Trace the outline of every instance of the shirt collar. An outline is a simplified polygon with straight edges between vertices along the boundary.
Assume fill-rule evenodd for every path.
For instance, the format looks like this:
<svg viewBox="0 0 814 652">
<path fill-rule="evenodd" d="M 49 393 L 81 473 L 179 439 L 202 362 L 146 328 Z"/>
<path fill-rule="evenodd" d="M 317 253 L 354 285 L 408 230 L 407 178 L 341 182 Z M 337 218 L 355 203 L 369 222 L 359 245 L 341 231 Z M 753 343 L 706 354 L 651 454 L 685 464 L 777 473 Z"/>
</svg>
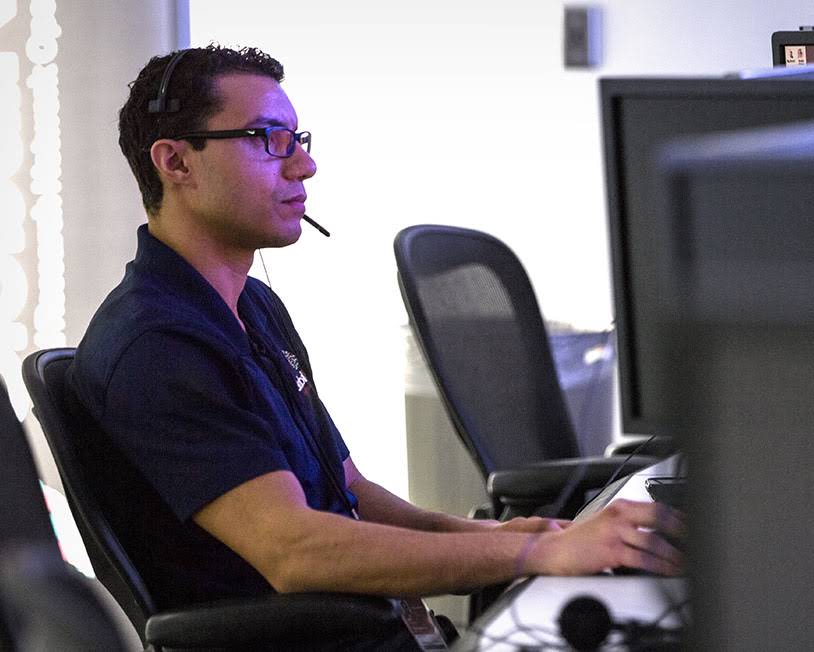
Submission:
<svg viewBox="0 0 814 652">
<path fill-rule="evenodd" d="M 138 246 L 132 270 L 161 280 L 161 285 L 186 303 L 192 304 L 204 313 L 207 318 L 235 343 L 241 342 L 248 350 L 248 342 L 245 334 L 226 303 L 209 282 L 189 263 L 173 249 L 150 234 L 147 224 L 143 224 L 138 229 L 137 236 Z M 241 301 L 246 293 L 245 287 L 240 297 Z M 245 319 L 243 311 L 240 319 Z"/>
</svg>

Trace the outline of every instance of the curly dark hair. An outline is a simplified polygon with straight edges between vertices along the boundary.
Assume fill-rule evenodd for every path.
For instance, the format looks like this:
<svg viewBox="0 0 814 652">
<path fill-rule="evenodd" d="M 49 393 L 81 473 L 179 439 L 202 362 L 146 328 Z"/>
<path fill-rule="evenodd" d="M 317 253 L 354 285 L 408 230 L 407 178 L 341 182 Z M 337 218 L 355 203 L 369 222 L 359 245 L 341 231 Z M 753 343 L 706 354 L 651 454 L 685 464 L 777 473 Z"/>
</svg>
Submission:
<svg viewBox="0 0 814 652">
<path fill-rule="evenodd" d="M 150 147 L 158 139 L 180 133 L 204 129 L 206 121 L 221 109 L 222 99 L 217 95 L 213 81 L 217 76 L 232 73 L 258 74 L 270 77 L 279 82 L 283 80 L 283 67 L 278 61 L 256 48 L 231 49 L 217 45 L 210 45 L 204 48 L 192 48 L 185 51 L 172 72 L 166 94 L 167 101 L 178 99 L 180 108 L 177 112 L 150 112 L 148 108 L 150 101 L 156 99 L 164 72 L 177 52 L 152 58 L 141 71 L 136 80 L 130 83 L 130 95 L 119 113 L 119 144 L 137 180 L 147 215 L 156 215 L 161 206 L 164 190 L 150 156 Z M 190 144 L 197 150 L 204 149 L 206 140 L 198 140 Z"/>
</svg>

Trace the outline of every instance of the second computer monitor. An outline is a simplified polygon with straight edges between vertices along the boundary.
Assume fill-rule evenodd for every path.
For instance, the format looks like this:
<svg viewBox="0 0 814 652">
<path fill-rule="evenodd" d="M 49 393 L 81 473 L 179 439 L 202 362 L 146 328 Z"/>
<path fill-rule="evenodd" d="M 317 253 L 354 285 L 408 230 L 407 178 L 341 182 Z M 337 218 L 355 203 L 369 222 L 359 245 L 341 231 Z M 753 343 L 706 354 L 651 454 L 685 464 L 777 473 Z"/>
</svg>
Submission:
<svg viewBox="0 0 814 652">
<path fill-rule="evenodd" d="M 747 131 L 720 137 L 705 137 L 671 145 L 661 159 L 668 234 L 661 249 L 659 271 L 664 300 L 654 321 L 660 322 L 661 368 L 669 389 L 661 394 L 661 410 L 674 426 L 679 445 L 689 453 L 689 554 L 694 636 L 686 649 L 733 650 L 809 650 L 814 639 L 814 620 L 810 618 L 811 580 L 814 575 L 811 462 L 814 454 L 814 122 L 785 127 Z"/>
</svg>

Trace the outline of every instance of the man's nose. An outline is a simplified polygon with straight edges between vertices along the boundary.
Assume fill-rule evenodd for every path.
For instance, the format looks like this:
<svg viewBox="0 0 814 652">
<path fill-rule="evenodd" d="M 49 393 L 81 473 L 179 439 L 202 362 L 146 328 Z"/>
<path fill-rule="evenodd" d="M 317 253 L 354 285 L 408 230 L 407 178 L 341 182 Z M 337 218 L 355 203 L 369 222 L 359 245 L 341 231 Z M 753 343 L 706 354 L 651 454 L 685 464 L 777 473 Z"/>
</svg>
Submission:
<svg viewBox="0 0 814 652">
<path fill-rule="evenodd" d="M 286 159 L 286 176 L 293 179 L 303 180 L 312 177 L 316 174 L 317 168 L 315 161 L 308 152 L 304 149 L 300 143 L 295 144 L 295 150 L 292 156 Z"/>
</svg>

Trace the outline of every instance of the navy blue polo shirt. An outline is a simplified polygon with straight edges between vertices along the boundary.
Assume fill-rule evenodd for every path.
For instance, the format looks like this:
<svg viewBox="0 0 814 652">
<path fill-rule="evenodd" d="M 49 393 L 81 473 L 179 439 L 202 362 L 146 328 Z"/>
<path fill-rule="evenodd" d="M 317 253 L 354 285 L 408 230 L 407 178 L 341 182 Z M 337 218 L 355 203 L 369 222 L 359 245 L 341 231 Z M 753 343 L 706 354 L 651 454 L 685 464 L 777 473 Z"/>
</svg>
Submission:
<svg viewBox="0 0 814 652">
<path fill-rule="evenodd" d="M 245 333 L 221 297 L 195 269 L 171 249 L 150 235 L 145 224 L 138 230 L 138 250 L 121 283 L 108 296 L 91 321 L 68 375 L 69 387 L 98 429 L 97 477 L 108 485 L 101 493 L 115 527 L 161 608 L 226 597 L 254 595 L 274 590 L 250 565 L 198 526 L 190 518 L 210 502 L 243 483 L 271 471 L 288 470 L 297 475 L 311 508 L 350 516 L 357 499 L 346 489 L 342 463 L 350 453 L 315 392 L 306 351 L 279 297 L 260 281 L 249 277 L 238 303 L 238 312 L 247 329 Z"/>
</svg>

